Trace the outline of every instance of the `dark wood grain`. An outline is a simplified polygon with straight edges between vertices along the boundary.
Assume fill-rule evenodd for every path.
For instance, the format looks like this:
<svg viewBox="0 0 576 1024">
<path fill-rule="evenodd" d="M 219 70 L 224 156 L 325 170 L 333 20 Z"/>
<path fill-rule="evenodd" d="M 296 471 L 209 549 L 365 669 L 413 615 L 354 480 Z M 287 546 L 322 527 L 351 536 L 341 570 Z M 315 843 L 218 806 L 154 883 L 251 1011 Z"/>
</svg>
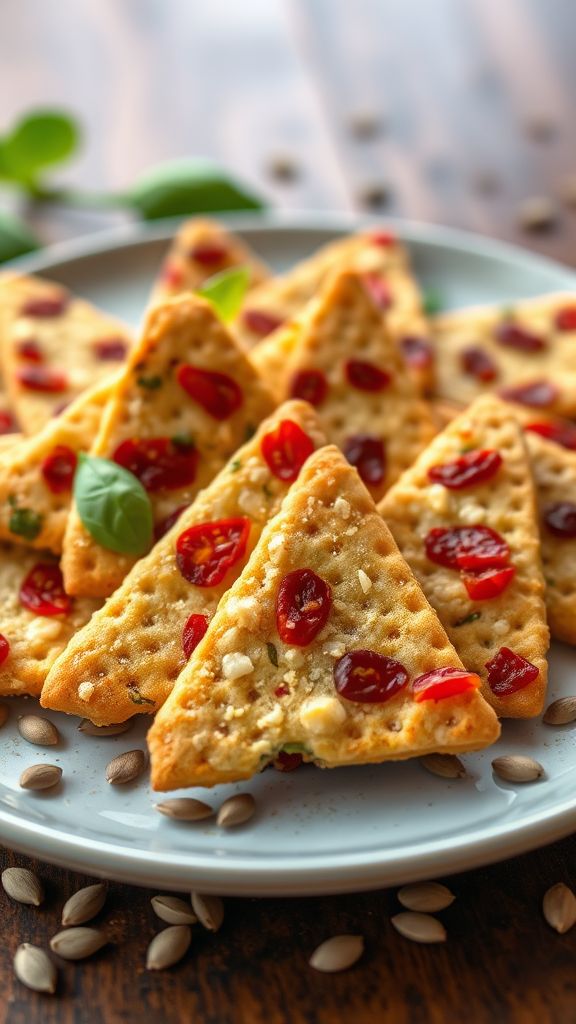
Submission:
<svg viewBox="0 0 576 1024">
<path fill-rule="evenodd" d="M 31 104 L 61 104 L 75 111 L 86 129 L 83 154 L 60 179 L 93 190 L 121 189 L 149 164 L 188 154 L 217 158 L 285 209 L 361 209 L 365 190 L 386 185 L 392 215 L 446 223 L 522 243 L 569 262 L 576 261 L 576 213 L 560 206 L 558 225 L 545 236 L 528 235 L 517 226 L 518 202 L 530 195 L 557 196 L 564 176 L 576 173 L 575 60 L 576 7 L 567 0 L 307 0 L 211 0 L 205 4 L 181 0 L 57 0 L 2 0 L 0 7 L 0 129 Z M 182 966 L 154 975 L 143 970 L 146 946 L 159 925 L 149 906 L 150 892 L 113 884 L 101 921 L 112 943 L 88 963 L 62 966 L 59 990 L 54 998 L 29 994 L 12 976 L 12 954 L 22 940 L 45 945 L 58 928 L 62 902 L 86 879 L 3 851 L 1 864 L 31 864 L 46 882 L 48 899 L 39 911 L 18 906 L 0 895 L 3 928 L 0 949 L 0 1024 L 147 1024 L 194 1021 L 203 1024 L 447 1024 L 572 1024 L 576 1022 L 575 931 L 558 937 L 540 915 L 543 892 L 558 880 L 576 886 L 576 838 L 520 858 L 447 880 L 458 899 L 443 915 L 450 939 L 444 947 L 417 947 L 396 935 L 389 919 L 399 908 L 393 891 L 309 900 L 227 900 L 225 925 L 216 937 L 195 927 L 193 947 Z M 306 959 L 321 940 L 342 931 L 366 936 L 366 955 L 352 971 L 324 977 L 310 970 Z M 35 210 L 34 220 L 46 241 L 116 223 L 116 216 L 58 210 Z M 296 179 L 281 184 L 267 173 L 272 158 L 285 154 L 297 164 Z M 351 129 L 351 118 L 373 113 L 382 126 L 374 138 L 360 140 Z M 549 142 L 536 141 L 525 129 L 534 114 L 549 117 L 555 125 Z M 478 187 L 487 174 L 494 180 L 493 192 Z"/>
</svg>

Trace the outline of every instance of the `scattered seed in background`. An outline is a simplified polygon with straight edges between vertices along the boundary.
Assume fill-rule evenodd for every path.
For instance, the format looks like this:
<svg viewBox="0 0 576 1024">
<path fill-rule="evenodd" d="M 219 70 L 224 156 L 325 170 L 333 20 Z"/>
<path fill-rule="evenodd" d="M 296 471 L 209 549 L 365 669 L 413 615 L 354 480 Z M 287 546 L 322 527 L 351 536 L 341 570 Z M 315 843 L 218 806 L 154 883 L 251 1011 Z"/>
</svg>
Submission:
<svg viewBox="0 0 576 1024">
<path fill-rule="evenodd" d="M 147 951 L 146 966 L 148 970 L 162 970 L 173 966 L 183 958 L 191 943 L 191 929 L 186 925 L 176 925 L 168 928 L 156 935 L 150 943 Z"/>
<path fill-rule="evenodd" d="M 36 791 L 43 791 L 57 786 L 60 782 L 63 774 L 62 770 L 59 766 L 48 764 L 38 764 L 30 766 L 24 770 L 20 776 L 19 782 L 20 788 Z"/>
<path fill-rule="evenodd" d="M 224 906 L 220 897 L 192 892 L 191 897 L 191 902 L 193 910 L 196 915 L 199 922 L 208 930 L 213 932 L 217 932 L 222 924 L 224 916 Z"/>
<path fill-rule="evenodd" d="M 155 805 L 156 810 L 166 816 L 178 821 L 196 821 L 206 819 L 214 814 L 213 808 L 201 801 L 191 798 L 172 798 Z"/>
<path fill-rule="evenodd" d="M 391 920 L 392 925 L 402 936 L 418 943 L 427 944 L 440 943 L 446 941 L 447 935 L 443 924 L 437 919 L 425 913 L 407 911 L 394 916 Z"/>
<path fill-rule="evenodd" d="M 18 730 L 23 739 L 30 743 L 41 746 L 52 746 L 60 743 L 60 735 L 56 727 L 49 719 L 35 715 L 24 715 L 18 719 Z"/>
<path fill-rule="evenodd" d="M 526 134 L 535 141 L 545 143 L 550 142 L 557 133 L 557 124 L 553 117 L 543 112 L 538 112 L 530 115 L 526 118 L 524 125 Z"/>
<path fill-rule="evenodd" d="M 557 208 L 555 202 L 547 196 L 534 196 L 521 201 L 518 207 L 517 219 L 520 227 L 528 231 L 547 231 L 555 225 L 557 218 Z"/>
<path fill-rule="evenodd" d="M 567 696 L 556 700 L 549 705 L 544 714 L 543 719 L 544 723 L 556 726 L 568 724 L 576 721 L 576 696 Z"/>
<path fill-rule="evenodd" d="M 74 961 L 84 959 L 93 955 L 109 942 L 106 935 L 102 930 L 86 927 L 72 927 L 57 933 L 50 941 L 50 947 L 53 952 L 64 959 Z"/>
<path fill-rule="evenodd" d="M 134 719 L 130 719 L 125 722 L 106 726 L 97 726 L 88 719 L 83 719 L 78 726 L 79 731 L 86 735 L 93 736 L 113 737 L 127 732 L 133 727 Z"/>
<path fill-rule="evenodd" d="M 315 970 L 326 973 L 334 973 L 345 970 L 358 961 L 364 950 L 364 938 L 359 935 L 352 935 L 344 934 L 330 938 L 319 945 L 314 951 L 309 959 L 309 963 Z"/>
<path fill-rule="evenodd" d="M 139 777 L 144 771 L 147 765 L 147 756 L 144 750 L 138 748 L 127 751 L 117 756 L 110 761 L 106 768 L 106 779 L 109 784 L 114 785 L 122 785 L 133 781 Z"/>
<path fill-rule="evenodd" d="M 358 140 L 366 141 L 374 138 L 383 133 L 384 127 L 384 120 L 377 113 L 369 110 L 358 110 L 350 115 L 348 119 L 348 128 L 351 135 Z"/>
<path fill-rule="evenodd" d="M 419 759 L 424 768 L 430 773 L 443 778 L 450 779 L 464 778 L 467 774 L 466 770 L 462 762 L 456 755 L 444 754 L 431 754 L 423 756 Z"/>
<path fill-rule="evenodd" d="M 52 994 L 55 992 L 57 983 L 57 970 L 55 965 L 44 950 L 29 943 L 23 943 L 18 948 L 14 957 L 14 971 L 17 977 L 25 986 L 34 991 Z"/>
<path fill-rule="evenodd" d="M 65 903 L 62 912 L 61 922 L 63 926 L 75 926 L 83 924 L 96 916 L 102 909 L 106 900 L 107 890 L 105 883 L 97 883 L 82 888 L 73 894 Z"/>
<path fill-rule="evenodd" d="M 188 902 L 179 897 L 166 895 L 156 895 L 151 900 L 152 908 L 155 914 L 162 920 L 167 923 L 175 925 L 188 924 L 192 924 L 196 922 L 197 918 Z"/>
<path fill-rule="evenodd" d="M 447 908 L 454 902 L 455 896 L 446 886 L 436 882 L 425 882 L 404 886 L 398 891 L 397 897 L 402 906 L 411 911 L 429 913 L 437 912 Z"/>
<path fill-rule="evenodd" d="M 359 189 L 357 196 L 358 202 L 363 208 L 374 209 L 383 208 L 389 204 L 391 197 L 390 190 L 386 184 L 378 182 L 368 183 Z"/>
<path fill-rule="evenodd" d="M 216 822 L 218 826 L 226 828 L 237 826 L 243 824 L 253 817 L 256 807 L 254 797 L 250 794 L 246 793 L 233 796 L 226 800 L 221 806 L 217 815 Z"/>
<path fill-rule="evenodd" d="M 495 172 L 487 170 L 476 172 L 472 179 L 472 185 L 475 191 L 481 195 L 488 196 L 494 195 L 498 193 L 500 189 L 500 181 Z"/>
<path fill-rule="evenodd" d="M 272 154 L 268 161 L 267 169 L 270 176 L 277 181 L 285 183 L 290 183 L 296 180 L 299 176 L 299 170 L 297 162 L 288 154 L 282 153 Z"/>
<path fill-rule="evenodd" d="M 576 897 L 571 889 L 563 883 L 557 883 L 545 892 L 543 903 L 543 912 L 545 919 L 550 926 L 560 934 L 564 934 L 572 928 L 576 922 Z"/>
<path fill-rule="evenodd" d="M 565 177 L 560 184 L 559 189 L 560 196 L 566 205 L 576 207 L 576 174 L 572 174 Z"/>
<path fill-rule="evenodd" d="M 494 773 L 501 779 L 508 782 L 525 783 L 534 781 L 540 778 L 544 775 L 544 768 L 540 763 L 529 757 L 521 755 L 500 756 L 492 761 L 492 768 Z"/>
<path fill-rule="evenodd" d="M 2 886 L 7 894 L 15 901 L 29 905 L 38 906 L 44 901 L 44 887 L 38 876 L 28 869 L 21 867 L 8 867 L 2 873 L 1 878 Z"/>
</svg>

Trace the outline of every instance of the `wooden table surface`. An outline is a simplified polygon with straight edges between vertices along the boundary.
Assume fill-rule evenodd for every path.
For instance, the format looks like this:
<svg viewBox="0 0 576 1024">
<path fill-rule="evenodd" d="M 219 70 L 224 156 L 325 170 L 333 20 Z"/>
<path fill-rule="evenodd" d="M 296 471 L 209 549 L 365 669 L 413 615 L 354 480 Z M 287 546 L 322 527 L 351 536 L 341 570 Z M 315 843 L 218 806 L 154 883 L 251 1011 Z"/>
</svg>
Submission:
<svg viewBox="0 0 576 1024">
<path fill-rule="evenodd" d="M 86 188 L 121 188 L 149 164 L 184 155 L 215 157 L 264 192 L 274 206 L 289 209 L 359 210 L 377 199 L 384 214 L 449 224 L 520 243 L 559 259 L 576 263 L 576 212 L 561 201 L 563 181 L 576 173 L 576 124 L 571 107 L 576 94 L 575 7 L 567 0 L 325 0 L 57 0 L 2 0 L 0 7 L 0 128 L 32 105 L 60 104 L 72 109 L 85 125 L 85 151 L 61 179 Z M 48 899 L 39 911 L 0 900 L 4 924 L 0 949 L 0 1024 L 120 1024 L 191 1021 L 203 1024 L 331 1024 L 351 1020 L 358 1024 L 448 1024 L 466 1019 L 471 1024 L 571 1024 L 576 1021 L 576 929 L 561 937 L 546 927 L 540 909 L 543 892 L 557 880 L 576 885 L 576 839 L 571 838 L 533 854 L 447 880 L 458 899 L 443 915 L 450 936 L 445 946 L 424 947 L 398 937 L 389 922 L 398 905 L 393 891 L 308 900 L 227 900 L 225 924 L 218 936 L 196 930 L 192 952 L 180 967 L 156 975 L 143 970 L 144 949 L 157 926 L 146 891 L 112 884 L 105 921 L 114 943 L 88 963 L 64 966 L 57 997 L 35 996 L 13 979 L 10 961 L 19 941 L 43 944 L 57 930 L 62 900 L 85 881 L 74 874 L 40 864 L 32 865 L 47 883 Z M 352 971 L 321 976 L 306 965 L 309 954 L 322 939 L 345 931 L 366 936 L 366 955 Z M 53 209 L 33 214 L 45 241 L 102 228 L 118 218 Z M 557 222 L 547 233 L 527 234 L 518 224 L 518 207 L 525 198 L 542 195 L 557 204 Z M 297 174 L 292 181 L 280 181 L 269 170 L 281 158 L 293 162 Z M 375 118 L 380 128 L 371 138 L 359 138 L 357 123 Z M 0 850 L 0 864 L 28 864 L 27 859 Z"/>
</svg>

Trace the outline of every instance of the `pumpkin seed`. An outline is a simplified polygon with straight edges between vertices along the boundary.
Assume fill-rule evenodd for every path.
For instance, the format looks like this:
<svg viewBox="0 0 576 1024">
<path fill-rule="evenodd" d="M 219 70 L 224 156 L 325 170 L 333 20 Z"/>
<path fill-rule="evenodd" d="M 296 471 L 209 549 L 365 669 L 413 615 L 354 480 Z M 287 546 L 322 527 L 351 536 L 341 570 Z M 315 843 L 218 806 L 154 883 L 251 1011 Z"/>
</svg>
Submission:
<svg viewBox="0 0 576 1024">
<path fill-rule="evenodd" d="M 5 724 L 7 720 L 9 715 L 9 711 L 7 705 L 0 703 L 0 728 Z"/>
<path fill-rule="evenodd" d="M 53 994 L 57 984 L 57 970 L 55 965 L 44 950 L 29 943 L 22 943 L 16 951 L 13 962 L 15 975 L 25 986 L 34 991 Z"/>
<path fill-rule="evenodd" d="M 200 923 L 209 931 L 217 932 L 222 924 L 224 916 L 224 906 L 222 900 L 217 896 L 192 893 L 191 898 L 192 907 Z"/>
<path fill-rule="evenodd" d="M 423 882 L 402 887 L 397 893 L 397 897 L 402 906 L 411 911 L 431 913 L 445 909 L 453 903 L 455 896 L 446 886 L 436 882 Z"/>
<path fill-rule="evenodd" d="M 181 960 L 189 948 L 191 941 L 191 928 L 186 925 L 174 925 L 162 931 L 156 935 L 148 946 L 146 964 L 147 970 L 162 970 L 172 966 Z"/>
<path fill-rule="evenodd" d="M 222 804 L 218 812 L 216 822 L 218 826 L 226 828 L 233 827 L 245 823 L 254 815 L 256 808 L 254 797 L 250 794 L 246 793 L 236 795 L 229 798 Z"/>
<path fill-rule="evenodd" d="M 557 883 L 545 892 L 543 903 L 543 914 L 548 924 L 560 934 L 564 934 L 572 928 L 576 922 L 576 897 L 573 891 L 563 883 Z"/>
<path fill-rule="evenodd" d="M 335 973 L 347 969 L 357 962 L 364 950 L 364 937 L 357 935 L 343 934 L 330 938 L 319 945 L 312 954 L 309 960 L 310 966 L 319 971 L 326 973 Z"/>
<path fill-rule="evenodd" d="M 510 755 L 497 758 L 492 761 L 492 768 L 495 774 L 504 781 L 520 783 L 525 783 L 534 781 L 540 778 L 544 775 L 544 768 L 540 763 L 529 757 L 522 755 Z"/>
<path fill-rule="evenodd" d="M 65 903 L 62 912 L 61 923 L 65 926 L 75 926 L 83 924 L 96 916 L 101 910 L 105 902 L 107 890 L 106 885 L 102 883 L 97 883 L 82 888 L 73 894 Z"/>
<path fill-rule="evenodd" d="M 21 716 L 18 721 L 18 730 L 23 739 L 30 743 L 42 746 L 50 746 L 58 744 L 60 740 L 60 736 L 56 727 L 49 719 L 39 716 L 30 714 Z"/>
<path fill-rule="evenodd" d="M 576 696 L 567 696 L 558 699 L 551 703 L 546 710 L 543 717 L 544 723 L 555 726 L 567 724 L 576 721 Z"/>
<path fill-rule="evenodd" d="M 116 736 L 124 733 L 130 730 L 134 723 L 134 719 L 129 719 L 122 723 L 100 726 L 96 725 L 88 719 L 82 719 L 78 728 L 83 734 L 93 736 Z"/>
<path fill-rule="evenodd" d="M 165 815 L 173 819 L 181 821 L 193 821 L 202 820 L 213 815 L 213 808 L 201 801 L 191 798 L 171 798 L 155 805 L 156 810 Z"/>
<path fill-rule="evenodd" d="M 464 778 L 467 774 L 466 770 L 463 764 L 457 756 L 449 754 L 443 754 L 431 753 L 420 758 L 421 764 L 431 773 L 437 776 L 448 779 Z"/>
<path fill-rule="evenodd" d="M 113 785 L 122 785 L 133 781 L 143 773 L 147 764 L 147 757 L 145 752 L 141 749 L 134 749 L 125 752 L 112 759 L 106 767 L 106 778 L 107 782 Z"/>
<path fill-rule="evenodd" d="M 36 764 L 25 769 L 20 776 L 19 782 L 20 788 L 36 791 L 43 791 L 55 787 L 60 781 L 62 777 L 62 770 L 59 766 L 48 764 Z"/>
<path fill-rule="evenodd" d="M 6 893 L 14 900 L 23 904 L 38 906 L 44 901 L 44 889 L 42 883 L 35 873 L 28 869 L 20 867 L 9 867 L 2 872 L 1 879 L 2 885 Z"/>
<path fill-rule="evenodd" d="M 407 911 L 394 916 L 391 920 L 393 927 L 404 937 L 416 942 L 426 944 L 438 943 L 446 941 L 446 931 L 443 924 L 437 919 L 425 913 Z"/>
<path fill-rule="evenodd" d="M 157 895 L 151 899 L 152 907 L 155 913 L 161 920 L 174 925 L 192 924 L 197 921 L 197 917 L 193 912 L 190 905 L 180 897 L 163 895 Z"/>
<path fill-rule="evenodd" d="M 56 934 L 50 941 L 50 947 L 52 951 L 64 959 L 74 961 L 84 959 L 91 956 L 107 944 L 108 938 L 102 930 L 86 927 L 73 927 L 64 930 Z"/>
</svg>

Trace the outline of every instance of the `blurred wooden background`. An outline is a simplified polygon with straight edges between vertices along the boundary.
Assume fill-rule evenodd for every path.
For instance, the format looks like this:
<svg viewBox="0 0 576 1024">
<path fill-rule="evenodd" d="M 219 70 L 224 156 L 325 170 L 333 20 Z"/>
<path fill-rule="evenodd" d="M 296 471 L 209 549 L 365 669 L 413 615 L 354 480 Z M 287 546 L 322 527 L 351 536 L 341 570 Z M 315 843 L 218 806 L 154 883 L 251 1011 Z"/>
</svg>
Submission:
<svg viewBox="0 0 576 1024">
<path fill-rule="evenodd" d="M 576 212 L 560 198 L 566 177 L 576 174 L 576 118 L 575 4 L 566 0 L 0 0 L 0 130 L 22 111 L 36 105 L 62 105 L 75 113 L 84 125 L 85 143 L 81 157 L 57 180 L 95 190 L 122 189 L 149 165 L 179 156 L 212 156 L 262 190 L 274 206 L 296 210 L 362 210 L 369 201 L 384 214 L 449 224 L 519 242 L 571 263 L 576 262 Z M 393 892 L 313 900 L 229 901 L 224 929 L 217 937 L 196 932 L 192 951 L 180 968 L 156 976 L 143 971 L 145 948 L 157 925 L 145 891 L 114 885 L 105 919 L 115 943 L 88 964 L 67 965 L 57 998 L 32 995 L 12 979 L 12 954 L 21 940 L 43 943 L 57 930 L 61 903 L 83 880 L 67 871 L 35 865 L 48 884 L 48 904 L 38 912 L 0 900 L 4 924 L 0 949 L 0 1024 L 120 1024 L 191 1021 L 212 1024 L 446 1024 L 466 1019 L 473 1024 L 573 1024 L 576 1020 L 574 966 L 576 931 L 558 937 L 545 924 L 539 911 L 544 891 L 557 880 L 575 885 L 575 838 L 538 853 L 447 881 L 459 898 L 444 916 L 450 936 L 445 947 L 418 947 L 395 935 L 388 918 L 399 909 Z M 333 978 L 313 973 L 306 964 L 311 951 L 326 937 L 342 931 L 365 934 L 368 951 L 359 966 Z M 45 241 L 94 230 L 119 220 L 117 216 L 55 209 L 34 215 Z M 553 201 L 557 219 L 547 232 L 529 234 L 518 225 L 519 204 L 541 194 Z M 26 859 L 0 851 L 0 866 Z M 294 169 L 291 181 L 277 178 L 281 166 Z"/>
</svg>

